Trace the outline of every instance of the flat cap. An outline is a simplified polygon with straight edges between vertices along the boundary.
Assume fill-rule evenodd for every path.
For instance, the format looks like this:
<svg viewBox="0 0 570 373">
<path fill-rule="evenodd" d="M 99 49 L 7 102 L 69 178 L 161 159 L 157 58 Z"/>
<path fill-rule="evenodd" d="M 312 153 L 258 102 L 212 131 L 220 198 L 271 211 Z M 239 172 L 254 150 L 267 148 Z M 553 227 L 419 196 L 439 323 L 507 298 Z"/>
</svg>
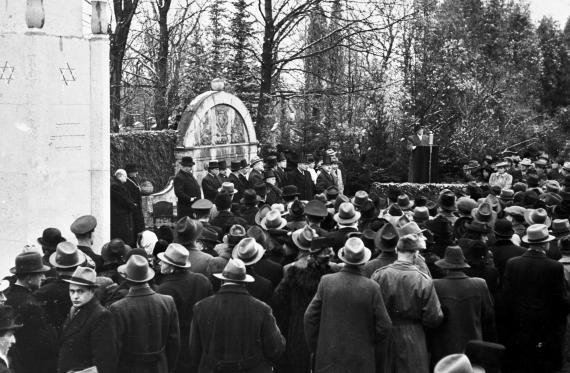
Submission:
<svg viewBox="0 0 570 373">
<path fill-rule="evenodd" d="M 70 229 L 72 233 L 77 234 L 85 234 L 90 232 L 94 230 L 97 225 L 97 221 L 95 217 L 91 215 L 85 215 L 78 218 L 71 224 Z"/>
</svg>

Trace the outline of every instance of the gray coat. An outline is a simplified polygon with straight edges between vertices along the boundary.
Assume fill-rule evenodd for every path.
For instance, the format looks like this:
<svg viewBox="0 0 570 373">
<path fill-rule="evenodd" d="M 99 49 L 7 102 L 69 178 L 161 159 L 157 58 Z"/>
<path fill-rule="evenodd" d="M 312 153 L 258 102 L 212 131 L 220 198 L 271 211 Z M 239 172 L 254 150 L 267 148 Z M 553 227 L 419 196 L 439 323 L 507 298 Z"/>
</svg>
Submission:
<svg viewBox="0 0 570 373">
<path fill-rule="evenodd" d="M 380 342 L 389 332 L 392 324 L 384 303 L 380 289 L 377 283 L 365 277 L 359 269 L 345 267 L 340 272 L 323 276 L 318 287 L 317 292 L 306 310 L 304 318 L 305 333 L 309 350 L 315 354 L 315 372 L 345 372 L 374 373 L 378 364 L 377 348 Z"/>
</svg>

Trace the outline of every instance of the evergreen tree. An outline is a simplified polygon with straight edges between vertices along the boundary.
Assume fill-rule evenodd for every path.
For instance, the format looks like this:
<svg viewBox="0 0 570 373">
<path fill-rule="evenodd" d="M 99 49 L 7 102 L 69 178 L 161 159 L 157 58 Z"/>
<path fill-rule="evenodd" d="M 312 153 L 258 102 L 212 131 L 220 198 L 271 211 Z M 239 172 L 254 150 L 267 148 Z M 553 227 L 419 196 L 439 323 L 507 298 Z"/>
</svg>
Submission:
<svg viewBox="0 0 570 373">
<path fill-rule="evenodd" d="M 212 39 L 210 51 L 211 79 L 216 78 L 223 77 L 225 72 L 227 45 L 226 31 L 223 23 L 225 14 L 224 8 L 225 2 L 224 0 L 213 0 L 213 1 L 210 7 L 210 30 Z"/>
</svg>

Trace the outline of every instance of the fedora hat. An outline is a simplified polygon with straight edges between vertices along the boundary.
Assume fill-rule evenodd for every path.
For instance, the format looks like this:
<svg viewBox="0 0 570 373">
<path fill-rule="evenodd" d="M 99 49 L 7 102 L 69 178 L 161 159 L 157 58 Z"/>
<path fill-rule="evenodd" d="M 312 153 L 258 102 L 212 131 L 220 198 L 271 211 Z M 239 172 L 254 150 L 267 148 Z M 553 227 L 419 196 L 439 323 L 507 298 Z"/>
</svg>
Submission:
<svg viewBox="0 0 570 373">
<path fill-rule="evenodd" d="M 259 226 L 261 225 L 261 222 L 270 210 L 271 212 L 271 208 L 269 205 L 265 204 L 263 206 L 259 207 L 259 211 L 256 213 L 255 218 L 255 224 Z"/>
<path fill-rule="evenodd" d="M 534 162 L 535 166 L 538 167 L 543 167 L 547 166 L 548 163 L 547 160 L 543 159 L 544 158 L 540 158 Z"/>
<path fill-rule="evenodd" d="M 430 217 L 428 208 L 424 206 L 416 206 L 413 211 L 413 220 L 420 223 L 428 221 Z"/>
<path fill-rule="evenodd" d="M 218 190 L 218 192 L 220 192 L 224 191 L 232 195 L 238 192 L 238 191 L 239 190 L 234 188 L 234 184 L 231 182 L 223 182 L 221 186 Z"/>
<path fill-rule="evenodd" d="M 110 263 L 121 262 L 125 256 L 127 252 L 127 248 L 123 240 L 119 238 L 116 238 L 104 244 L 101 250 L 101 256 L 104 262 Z"/>
<path fill-rule="evenodd" d="M 463 168 L 467 170 L 475 169 L 480 167 L 480 165 L 478 161 L 476 160 L 470 160 Z"/>
<path fill-rule="evenodd" d="M 556 180 L 549 180 L 545 183 L 544 187 L 545 186 L 547 192 L 551 192 L 556 193 L 560 192 L 561 187 L 558 181 Z"/>
<path fill-rule="evenodd" d="M 71 277 L 67 279 L 62 280 L 71 284 L 80 285 L 90 287 L 98 287 L 98 284 L 96 282 L 97 275 L 94 269 L 86 267 L 77 267 Z"/>
<path fill-rule="evenodd" d="M 49 271 L 50 267 L 43 264 L 42 260 L 42 256 L 39 252 L 33 251 L 29 251 L 27 252 L 23 252 L 16 256 L 15 261 L 15 267 L 11 268 L 10 271 L 12 274 L 19 275 L 35 273 L 43 273 Z"/>
<path fill-rule="evenodd" d="M 179 244 L 175 243 L 170 243 L 167 247 L 165 251 L 157 255 L 158 259 L 166 263 L 176 267 L 183 268 L 190 268 L 191 264 L 188 259 L 189 257 L 189 251 L 183 246 Z"/>
<path fill-rule="evenodd" d="M 338 224 L 345 225 L 353 224 L 359 220 L 361 216 L 360 212 L 356 211 L 354 205 L 351 203 L 346 202 L 341 204 L 339 208 L 339 212 L 335 214 L 333 218 Z"/>
<path fill-rule="evenodd" d="M 6 331 L 20 328 L 24 325 L 16 323 L 16 313 L 12 306 L 6 305 L 0 305 L 0 331 Z"/>
<path fill-rule="evenodd" d="M 230 227 L 230 228 L 228 232 L 223 238 L 223 243 L 227 244 L 228 246 L 233 247 L 239 243 L 243 238 L 245 238 L 247 233 L 245 228 L 241 225 L 239 224 L 235 224 Z"/>
<path fill-rule="evenodd" d="M 547 226 L 547 227 L 551 225 L 551 219 L 548 215 L 546 210 L 542 208 L 536 209 L 526 209 L 524 216 L 525 220 L 529 225 L 538 224 L 543 224 Z"/>
<path fill-rule="evenodd" d="M 126 264 L 119 266 L 117 270 L 120 275 L 127 280 L 131 282 L 138 283 L 144 283 L 149 281 L 154 278 L 155 274 L 154 270 L 150 268 L 147 258 L 141 255 L 133 254 L 135 255 L 130 256 Z"/>
<path fill-rule="evenodd" d="M 524 207 L 518 206 L 509 206 L 504 210 L 507 215 L 524 217 L 526 210 Z"/>
<path fill-rule="evenodd" d="M 301 250 L 307 251 L 310 250 L 310 246 L 313 239 L 318 236 L 315 230 L 311 228 L 308 225 L 304 227 L 293 232 L 291 236 L 294 244 Z"/>
<path fill-rule="evenodd" d="M 84 263 L 86 260 L 85 254 L 81 251 L 77 249 L 76 245 L 72 243 L 67 241 L 63 241 L 57 245 L 55 252 L 51 254 L 49 258 L 49 262 L 53 267 L 62 269 L 71 268 L 75 267 Z"/>
<path fill-rule="evenodd" d="M 272 209 L 272 210 L 268 212 L 262 220 L 260 226 L 266 230 L 271 229 L 280 229 L 287 225 L 287 221 L 282 216 L 282 212 L 276 209 Z"/>
<path fill-rule="evenodd" d="M 492 224 L 496 219 L 497 213 L 493 211 L 492 207 L 490 203 L 485 201 L 479 205 L 479 207 L 473 209 L 471 214 L 474 219 L 475 220 L 480 222 Z"/>
<path fill-rule="evenodd" d="M 253 225 L 248 228 L 247 233 L 246 233 L 248 238 L 249 237 L 254 238 L 256 242 L 263 246 L 264 248 L 267 247 L 267 242 L 268 236 L 266 232 L 260 227 L 255 225 Z"/>
<path fill-rule="evenodd" d="M 338 251 L 338 256 L 340 260 L 347 264 L 352 265 L 360 265 L 365 263 L 369 261 L 371 257 L 371 250 L 365 247 L 364 243 L 360 238 L 356 237 L 349 237 L 346 242 L 344 246 Z"/>
<path fill-rule="evenodd" d="M 502 189 L 500 194 L 498 198 L 501 200 L 506 201 L 508 201 L 513 200 L 515 192 L 511 189 Z"/>
<path fill-rule="evenodd" d="M 367 201 L 369 200 L 369 196 L 368 193 L 362 190 L 356 192 L 354 197 L 350 200 L 352 204 L 356 207 L 359 207 Z"/>
<path fill-rule="evenodd" d="M 400 237 L 397 244 L 397 250 L 401 252 L 413 252 L 425 249 L 426 248 L 425 241 L 417 235 L 413 234 L 408 234 Z"/>
<path fill-rule="evenodd" d="M 97 221 L 95 217 L 91 215 L 85 215 L 78 218 L 71 224 L 70 229 L 72 233 L 81 235 L 86 234 L 94 230 L 97 225 Z"/>
<path fill-rule="evenodd" d="M 398 231 L 400 237 L 410 234 L 414 234 L 418 235 L 425 231 L 425 229 L 421 229 L 416 222 L 412 221 L 411 221 L 402 226 Z"/>
<path fill-rule="evenodd" d="M 534 174 L 527 174 L 527 184 L 529 188 L 534 188 L 539 187 L 539 180 L 538 175 Z"/>
<path fill-rule="evenodd" d="M 404 211 L 409 210 L 413 207 L 414 203 L 412 200 L 410 200 L 407 194 L 402 194 L 397 197 L 397 205 Z"/>
<path fill-rule="evenodd" d="M 241 198 L 240 203 L 246 205 L 255 205 L 259 202 L 261 201 L 261 197 L 259 197 L 255 191 L 256 190 L 250 189 L 246 189 L 243 194 L 243 198 Z"/>
<path fill-rule="evenodd" d="M 556 236 L 561 236 L 570 233 L 570 223 L 568 219 L 555 219 L 552 221 L 551 228 L 551 233 Z"/>
<path fill-rule="evenodd" d="M 524 158 L 520 163 L 520 165 L 525 166 L 531 166 L 532 164 L 531 160 L 528 158 Z"/>
<path fill-rule="evenodd" d="M 204 227 L 204 228 L 201 233 L 197 240 L 201 241 L 202 242 L 211 242 L 215 244 L 221 243 L 220 242 L 218 232 L 211 227 Z"/>
<path fill-rule="evenodd" d="M 434 373 L 485 373 L 484 369 L 478 366 L 472 366 L 470 361 L 465 354 L 451 354 L 441 359 L 436 365 L 434 369 Z"/>
<path fill-rule="evenodd" d="M 438 204 L 441 209 L 447 211 L 457 211 L 456 201 L 456 197 L 454 193 L 452 191 L 448 190 L 443 190 L 440 194 L 438 198 Z"/>
<path fill-rule="evenodd" d="M 500 161 L 502 162 L 498 162 L 495 166 L 497 169 L 500 168 L 507 168 L 509 167 L 509 163 L 505 161 Z"/>
<path fill-rule="evenodd" d="M 41 237 L 37 238 L 37 241 L 40 245 L 48 247 L 55 247 L 61 242 L 66 241 L 66 239 L 61 235 L 61 231 L 56 228 L 46 228 L 42 233 Z"/>
<path fill-rule="evenodd" d="M 450 246 L 445 249 L 445 254 L 444 258 L 436 261 L 435 264 L 439 267 L 445 269 L 458 269 L 469 268 L 470 266 L 465 262 L 465 258 L 462 249 L 458 246 Z"/>
<path fill-rule="evenodd" d="M 304 209 L 305 215 L 320 217 L 326 217 L 328 214 L 327 208 L 323 202 L 316 200 L 311 200 L 305 205 Z"/>
<path fill-rule="evenodd" d="M 522 236 L 522 241 L 529 244 L 549 242 L 555 239 L 555 237 L 549 234 L 547 225 L 541 224 L 533 224 L 527 228 L 526 235 Z"/>
<path fill-rule="evenodd" d="M 398 233 L 396 229 L 393 225 L 388 223 L 383 225 L 376 233 L 374 237 L 374 247 L 384 252 L 395 252 L 396 247 L 399 239 Z"/>
<path fill-rule="evenodd" d="M 193 244 L 200 235 L 203 229 L 202 223 L 198 220 L 192 219 L 186 216 L 177 221 L 175 229 L 176 235 L 175 242 L 184 245 L 189 244 Z"/>
<path fill-rule="evenodd" d="M 293 185 L 286 185 L 283 187 L 282 196 L 285 197 L 292 197 L 299 196 L 300 194 L 298 191 L 298 190 L 297 186 Z"/>
<path fill-rule="evenodd" d="M 245 282 L 247 283 L 256 281 L 253 277 L 246 273 L 245 264 L 239 259 L 230 258 L 225 267 L 224 268 L 222 273 L 214 273 L 213 276 L 219 279 L 227 281 L 236 282 Z"/>
<path fill-rule="evenodd" d="M 214 203 L 218 211 L 226 210 L 231 208 L 233 195 L 224 190 L 219 192 L 218 192 L 214 198 Z"/>
<path fill-rule="evenodd" d="M 231 163 L 230 168 L 232 172 L 234 172 L 238 171 L 242 168 L 241 165 L 240 161 L 233 161 L 232 159 Z"/>
<path fill-rule="evenodd" d="M 325 197 L 326 195 L 327 200 L 335 200 L 339 194 L 339 190 L 338 187 L 334 186 L 330 186 L 324 191 Z"/>
<path fill-rule="evenodd" d="M 504 237 L 508 238 L 512 237 L 514 233 L 515 233 L 511 223 L 512 222 L 507 219 L 498 219 L 495 223 L 493 230 L 496 236 L 499 237 Z"/>
<path fill-rule="evenodd" d="M 255 164 L 262 162 L 263 162 L 263 160 L 257 156 L 255 156 L 251 159 L 250 164 L 252 168 Z"/>
<path fill-rule="evenodd" d="M 401 229 L 403 226 L 411 222 L 410 218 L 406 215 L 404 214 L 395 220 L 395 224 L 394 224 L 397 230 Z"/>
<path fill-rule="evenodd" d="M 191 167 L 195 165 L 195 162 L 194 162 L 192 157 L 188 156 L 185 156 L 181 158 L 180 165 L 184 167 Z"/>
<path fill-rule="evenodd" d="M 239 242 L 232 250 L 232 257 L 235 259 L 240 259 L 247 266 L 252 265 L 256 263 L 262 258 L 265 253 L 264 247 L 258 243 L 255 239 L 250 237 L 246 237 Z"/>
</svg>

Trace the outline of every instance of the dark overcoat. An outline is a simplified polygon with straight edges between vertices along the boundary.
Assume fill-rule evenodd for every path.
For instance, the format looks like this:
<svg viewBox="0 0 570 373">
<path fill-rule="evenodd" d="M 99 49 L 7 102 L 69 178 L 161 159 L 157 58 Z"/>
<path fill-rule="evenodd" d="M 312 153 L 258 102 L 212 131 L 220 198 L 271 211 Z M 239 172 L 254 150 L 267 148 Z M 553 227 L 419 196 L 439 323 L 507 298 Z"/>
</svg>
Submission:
<svg viewBox="0 0 570 373">
<path fill-rule="evenodd" d="M 256 272 L 253 266 L 247 266 L 247 273 L 253 277 L 255 281 L 250 283 L 247 283 L 246 287 L 248 291 L 252 296 L 261 301 L 265 303 L 269 304 L 273 295 L 274 288 L 270 280 L 262 276 Z"/>
<path fill-rule="evenodd" d="M 309 201 L 313 199 L 315 194 L 314 185 L 310 174 L 307 170 L 303 173 L 297 168 L 296 168 L 286 173 L 286 185 L 295 185 L 300 193 L 299 199 Z"/>
<path fill-rule="evenodd" d="M 328 188 L 332 186 L 337 186 L 334 179 L 333 175 L 323 170 L 319 174 L 317 178 L 316 185 L 316 193 L 323 193 Z"/>
<path fill-rule="evenodd" d="M 145 228 L 145 224 L 142 209 L 142 197 L 140 185 L 134 180 L 130 178 L 128 178 L 125 184 L 127 190 L 129 194 L 131 199 L 136 205 L 135 209 L 133 211 L 133 216 L 134 230 L 135 234 L 142 232 Z"/>
<path fill-rule="evenodd" d="M 247 292 L 246 288 L 238 285 L 229 284 L 222 287 L 216 294 L 197 303 L 194 309 L 194 317 L 192 323 L 190 342 L 192 369 L 188 372 L 211 373 L 216 372 L 269 373 L 273 371 L 272 366 L 284 351 L 285 341 L 278 328 L 270 307 L 266 304 L 254 298 Z M 236 369 L 240 365 L 246 369 L 240 370 Z M 216 366 L 226 370 L 215 370 Z"/>
<path fill-rule="evenodd" d="M 13 371 L 8 368 L 5 361 L 1 358 L 0 359 L 0 373 L 12 373 Z"/>
<path fill-rule="evenodd" d="M 378 366 L 377 355 L 378 344 L 388 335 L 391 327 L 391 321 L 386 309 L 382 296 L 379 285 L 366 277 L 357 269 L 344 267 L 339 273 L 325 275 L 321 279 L 316 294 L 309 305 L 304 316 L 304 328 L 309 350 L 315 354 L 315 371 L 321 371 L 375 373 Z"/>
<path fill-rule="evenodd" d="M 265 204 L 272 205 L 276 203 L 283 203 L 282 192 L 282 190 L 276 186 L 268 183 L 266 183 L 267 188 L 267 192 Z"/>
<path fill-rule="evenodd" d="M 253 169 L 250 173 L 248 179 L 248 181 L 250 188 L 254 188 L 257 184 L 265 183 L 264 182 L 263 172 Z"/>
<path fill-rule="evenodd" d="M 502 292 L 507 314 L 510 315 L 508 327 L 507 356 L 515 369 L 527 372 L 551 372 L 560 369 L 562 332 L 564 328 L 565 318 L 568 311 L 568 301 L 564 293 L 564 277 L 562 264 L 546 257 L 545 252 L 529 249 L 521 256 L 510 259 L 507 263 L 504 275 L 504 280 Z"/>
<path fill-rule="evenodd" d="M 155 293 L 147 284 L 131 287 L 126 297 L 112 304 L 110 309 L 114 316 L 116 334 L 115 343 L 119 358 L 117 373 L 172 373 L 176 366 L 180 349 L 180 337 L 177 312 L 174 300 L 169 296 Z"/>
<path fill-rule="evenodd" d="M 57 363 L 57 334 L 55 330 L 49 322 L 47 315 L 40 302 L 33 295 L 31 291 L 24 287 L 14 284 L 7 289 L 4 293 L 7 299 L 5 304 L 13 307 L 18 321 L 23 324 L 23 327 L 15 330 L 16 344 L 10 349 L 9 353 L 13 370 L 18 373 L 52 373 L 56 371 Z"/>
<path fill-rule="evenodd" d="M 173 185 L 175 194 L 178 200 L 177 203 L 177 216 L 180 218 L 187 216 L 191 217 L 191 204 L 197 199 L 201 199 L 201 193 L 200 186 L 192 173 L 188 173 L 182 170 L 180 170 L 174 178 Z"/>
<path fill-rule="evenodd" d="M 72 305 L 69 293 L 69 284 L 60 278 L 58 278 L 42 286 L 32 294 L 43 304 L 50 323 L 60 336 L 62 328 Z"/>
<path fill-rule="evenodd" d="M 279 264 L 268 258 L 265 255 L 260 261 L 254 264 L 253 267 L 258 274 L 270 280 L 274 288 L 278 286 L 283 277 L 283 267 Z"/>
<path fill-rule="evenodd" d="M 114 348 L 116 336 L 113 326 L 113 316 L 110 311 L 101 306 L 95 296 L 90 302 L 80 308 L 79 312 L 72 319 L 65 322 L 60 340 L 60 346 L 58 364 L 58 373 L 66 373 L 71 370 L 81 370 L 89 367 L 96 366 L 99 373 L 115 373 L 118 356 Z"/>
<path fill-rule="evenodd" d="M 204 198 L 209 200 L 213 203 L 219 188 L 221 187 L 221 182 L 218 176 L 214 175 L 210 173 L 207 173 L 202 180 L 202 189 L 204 196 Z"/>
<path fill-rule="evenodd" d="M 443 278 L 434 280 L 434 286 L 444 315 L 443 324 L 431 331 L 429 343 L 433 365 L 442 358 L 450 354 L 463 353 L 469 340 L 479 340 L 492 341 L 496 340 L 493 303 L 485 281 L 480 278 L 471 278 L 461 272 L 451 272 Z"/>
<path fill-rule="evenodd" d="M 259 209 L 255 204 L 254 206 L 242 205 L 239 214 L 242 218 L 246 220 L 249 225 L 255 225 L 255 217 L 257 214 L 259 210 Z"/>
<path fill-rule="evenodd" d="M 132 246 L 135 242 L 135 235 L 133 215 L 136 206 L 132 200 L 125 185 L 119 181 L 114 177 L 111 182 L 111 190 L 110 194 L 111 200 L 111 238 L 120 238 L 127 244 Z"/>
<path fill-rule="evenodd" d="M 490 249 L 493 255 L 493 260 L 498 271 L 500 279 L 503 277 L 507 261 L 514 257 L 520 256 L 526 252 L 526 249 L 514 244 L 509 240 L 498 239 L 494 245 Z"/>
<path fill-rule="evenodd" d="M 179 272 L 167 275 L 162 279 L 162 283 L 157 287 L 156 291 L 161 294 L 170 295 L 174 300 L 177 309 L 179 320 L 181 344 L 181 351 L 176 371 L 181 373 L 190 370 L 189 350 L 189 341 L 190 329 L 193 316 L 193 307 L 199 301 L 213 294 L 213 289 L 211 284 L 207 277 L 202 274 L 188 272 Z"/>
<path fill-rule="evenodd" d="M 190 271 L 195 273 L 199 273 L 203 275 L 208 275 L 207 269 L 210 261 L 213 257 L 213 256 L 204 252 L 200 250 L 196 247 L 192 245 L 185 245 L 189 252 L 189 260 L 191 264 Z"/>
<path fill-rule="evenodd" d="M 234 184 L 234 188 L 237 190 L 234 195 L 233 200 L 235 202 L 239 203 L 239 202 L 243 196 L 244 189 L 248 189 L 248 185 L 243 183 L 243 181 L 237 176 L 232 172 L 228 177 L 228 181 Z"/>
</svg>

